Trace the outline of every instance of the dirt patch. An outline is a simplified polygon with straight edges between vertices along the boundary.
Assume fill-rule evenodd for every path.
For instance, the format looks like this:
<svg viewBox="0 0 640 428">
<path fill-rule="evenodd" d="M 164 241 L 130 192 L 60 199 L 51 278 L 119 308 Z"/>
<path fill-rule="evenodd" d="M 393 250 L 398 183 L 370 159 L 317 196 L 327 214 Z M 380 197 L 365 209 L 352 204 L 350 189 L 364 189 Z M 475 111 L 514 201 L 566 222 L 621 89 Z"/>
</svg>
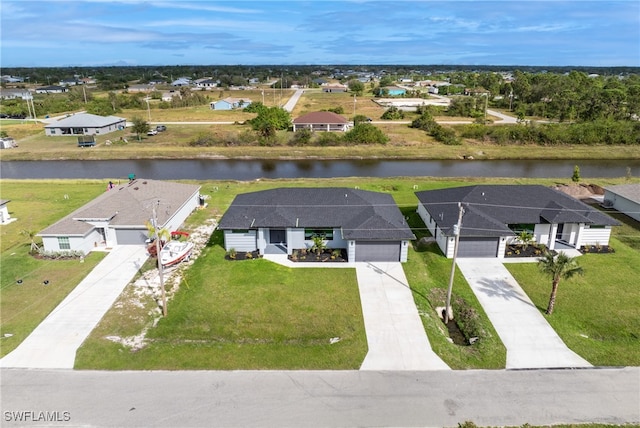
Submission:
<svg viewBox="0 0 640 428">
<path fill-rule="evenodd" d="M 146 335 L 147 331 L 156 325 L 162 316 L 162 294 L 160 284 L 159 270 L 155 268 L 146 272 L 132 284 L 133 292 L 126 304 L 144 308 L 149 299 L 153 299 L 158 305 L 151 310 L 152 321 L 147 324 L 138 335 L 126 337 L 114 336 L 107 336 L 108 340 L 121 344 L 134 352 L 143 348 L 147 345 Z M 167 303 L 176 294 L 182 281 L 184 269 L 188 268 L 201 253 L 217 225 L 216 221 L 212 219 L 191 232 L 189 240 L 194 244 L 190 260 L 163 270 L 163 281 L 165 285 Z M 115 305 L 122 305 L 125 303 L 121 302 Z"/>
<path fill-rule="evenodd" d="M 582 200 L 591 199 L 595 197 L 604 195 L 604 189 L 598 185 L 588 184 L 560 184 L 552 187 L 552 188 L 575 198 Z"/>
</svg>

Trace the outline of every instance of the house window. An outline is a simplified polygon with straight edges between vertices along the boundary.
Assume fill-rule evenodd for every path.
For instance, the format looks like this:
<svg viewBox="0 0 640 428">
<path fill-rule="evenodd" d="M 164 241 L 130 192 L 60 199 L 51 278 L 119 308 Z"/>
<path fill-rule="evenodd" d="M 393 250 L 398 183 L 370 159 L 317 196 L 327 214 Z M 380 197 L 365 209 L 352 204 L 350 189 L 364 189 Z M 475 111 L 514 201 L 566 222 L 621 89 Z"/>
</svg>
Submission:
<svg viewBox="0 0 640 428">
<path fill-rule="evenodd" d="M 535 224 L 509 224 L 508 226 L 510 230 L 511 230 L 515 233 L 518 234 L 522 232 L 527 232 L 534 233 L 535 228 Z"/>
<path fill-rule="evenodd" d="M 607 227 L 603 225 L 602 225 L 588 225 L 587 227 L 590 229 L 603 229 Z"/>
<path fill-rule="evenodd" d="M 247 229 L 232 229 L 232 233 L 237 234 L 246 234 L 250 231 Z"/>
<path fill-rule="evenodd" d="M 333 229 L 305 229 L 305 240 L 310 240 L 317 236 L 321 236 L 328 240 L 333 240 Z"/>
<path fill-rule="evenodd" d="M 70 250 L 71 248 L 70 244 L 69 237 L 58 237 L 58 245 L 60 250 Z"/>
</svg>

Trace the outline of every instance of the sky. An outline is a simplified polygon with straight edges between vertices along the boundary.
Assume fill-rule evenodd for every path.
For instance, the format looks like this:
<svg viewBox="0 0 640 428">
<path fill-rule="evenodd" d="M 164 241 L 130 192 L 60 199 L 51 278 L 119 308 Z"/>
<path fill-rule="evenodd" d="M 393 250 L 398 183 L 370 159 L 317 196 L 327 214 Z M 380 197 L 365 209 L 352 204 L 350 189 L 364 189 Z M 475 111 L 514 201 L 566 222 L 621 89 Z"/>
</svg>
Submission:
<svg viewBox="0 0 640 428">
<path fill-rule="evenodd" d="M 533 66 L 640 66 L 640 0 L 609 1 L 504 0 L 498 1 L 433 1 L 429 0 L 385 1 L 378 0 L 254 1 L 173 0 L 169 1 L 107 0 L 63 1 L 0 0 L 0 67 L 42 67 L 130 65 L 361 65 L 373 64 L 424 65 L 510 65 Z"/>
</svg>

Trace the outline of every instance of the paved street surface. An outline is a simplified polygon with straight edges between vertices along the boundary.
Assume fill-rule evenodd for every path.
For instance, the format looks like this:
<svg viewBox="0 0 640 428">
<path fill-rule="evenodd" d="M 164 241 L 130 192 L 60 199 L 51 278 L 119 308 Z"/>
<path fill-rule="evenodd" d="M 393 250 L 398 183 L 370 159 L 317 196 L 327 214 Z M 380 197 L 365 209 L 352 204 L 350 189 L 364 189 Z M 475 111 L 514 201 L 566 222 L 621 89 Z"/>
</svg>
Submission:
<svg viewBox="0 0 640 428">
<path fill-rule="evenodd" d="M 0 367 L 45 368 L 73 368 L 77 350 L 114 302 L 148 257 L 145 247 L 129 245 L 114 248 L 47 317 L 16 349 L 0 360 Z"/>
<path fill-rule="evenodd" d="M 458 258 L 458 267 L 474 292 L 507 350 L 506 369 L 523 368 L 591 367 L 589 363 L 569 349 L 508 271 L 499 259 L 481 258 Z"/>
<path fill-rule="evenodd" d="M 64 423 L 48 423 L 47 426 L 178 427 L 344 427 L 367 426 L 399 427 L 452 426 L 470 420 L 480 426 L 517 426 L 527 423 L 535 425 L 578 424 L 593 421 L 604 424 L 640 423 L 640 368 L 621 369 L 538 370 L 518 371 L 381 371 L 251 371 L 106 372 L 88 371 L 3 369 L 0 373 L 2 377 L 2 427 L 35 426 L 39 424 L 14 421 L 25 412 L 58 412 L 61 419 L 67 414 L 69 420 Z"/>
</svg>

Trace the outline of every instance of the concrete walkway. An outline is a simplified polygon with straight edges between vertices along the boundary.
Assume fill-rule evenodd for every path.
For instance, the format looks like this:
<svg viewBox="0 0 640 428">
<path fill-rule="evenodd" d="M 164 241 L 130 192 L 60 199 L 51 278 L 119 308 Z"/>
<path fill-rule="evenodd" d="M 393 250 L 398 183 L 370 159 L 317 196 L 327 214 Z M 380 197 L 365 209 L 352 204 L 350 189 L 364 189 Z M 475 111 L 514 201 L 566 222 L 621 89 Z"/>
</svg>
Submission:
<svg viewBox="0 0 640 428">
<path fill-rule="evenodd" d="M 108 310 L 148 257 L 145 247 L 132 245 L 115 247 L 89 274 L 44 320 L 16 349 L 0 360 L 0 367 L 29 368 L 61 368 L 70 369 L 74 367 L 76 351 Z"/>
<path fill-rule="evenodd" d="M 457 264 L 488 316 L 507 350 L 506 369 L 550 368 L 591 367 L 589 363 L 569 349 L 508 271 L 500 260 L 484 258 L 467 258 L 458 260 Z"/>
<path fill-rule="evenodd" d="M 450 369 L 432 350 L 419 315 L 401 263 L 371 263 L 365 262 L 333 263 L 315 263 L 291 262 L 286 255 L 272 255 L 266 254 L 264 258 L 291 268 L 355 268 L 356 272 L 368 345 L 368 352 L 359 370 L 446 370 Z"/>
<path fill-rule="evenodd" d="M 432 350 L 419 315 L 401 263 L 387 262 L 369 263 L 356 263 L 356 271 L 369 350 L 360 370 L 448 370 L 449 368 Z"/>
</svg>

